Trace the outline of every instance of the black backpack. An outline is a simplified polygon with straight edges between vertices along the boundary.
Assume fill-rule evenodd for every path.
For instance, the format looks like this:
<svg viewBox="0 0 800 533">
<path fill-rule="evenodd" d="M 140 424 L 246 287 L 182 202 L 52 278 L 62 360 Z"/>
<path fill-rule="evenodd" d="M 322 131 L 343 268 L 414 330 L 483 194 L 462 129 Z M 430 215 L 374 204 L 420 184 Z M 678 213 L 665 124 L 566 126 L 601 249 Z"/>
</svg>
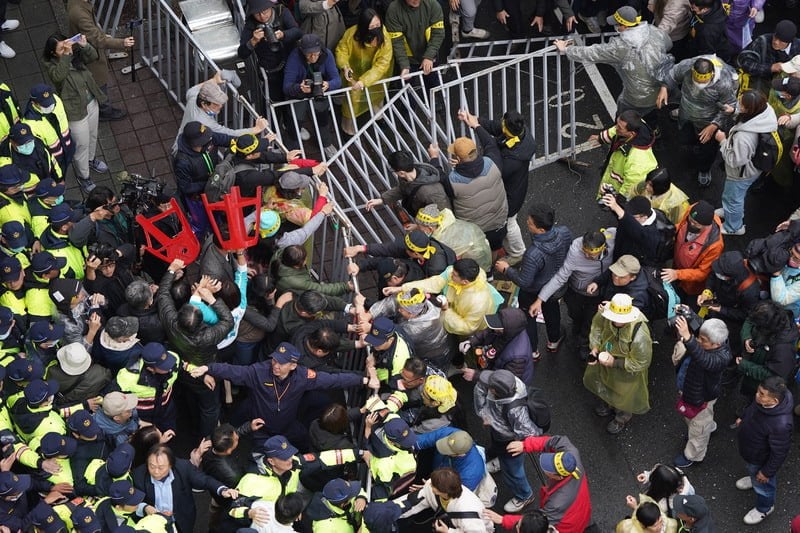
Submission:
<svg viewBox="0 0 800 533">
<path fill-rule="evenodd" d="M 647 283 L 647 291 L 649 298 L 648 308 L 642 310 L 650 321 L 668 317 L 669 296 L 660 277 L 660 269 L 648 266 L 642 266 L 641 270 L 639 275 L 646 277 Z"/>
<path fill-rule="evenodd" d="M 660 239 L 656 250 L 657 260 L 661 264 L 673 259 L 676 233 L 676 227 L 667 217 L 663 211 L 654 208 L 656 215 L 655 225 L 658 230 Z"/>
<path fill-rule="evenodd" d="M 528 409 L 529 415 L 532 421 L 546 433 L 547 433 L 551 425 L 551 414 L 549 405 L 542 390 L 534 387 L 527 387 L 528 395 L 525 399 L 520 398 L 512 401 L 507 406 L 506 412 L 515 406 L 526 405 Z"/>
<path fill-rule="evenodd" d="M 236 175 L 243 170 L 253 169 L 254 167 L 249 164 L 233 164 L 233 154 L 228 154 L 224 159 L 215 166 L 214 171 L 207 181 L 204 192 L 207 198 L 210 203 L 217 202 L 222 198 L 222 196 L 229 193 L 231 188 L 235 183 Z"/>
<path fill-rule="evenodd" d="M 752 164 L 765 175 L 771 173 L 782 157 L 783 153 L 783 145 L 777 131 L 766 133 L 758 133 L 758 140 L 755 152 L 751 159 Z"/>
</svg>

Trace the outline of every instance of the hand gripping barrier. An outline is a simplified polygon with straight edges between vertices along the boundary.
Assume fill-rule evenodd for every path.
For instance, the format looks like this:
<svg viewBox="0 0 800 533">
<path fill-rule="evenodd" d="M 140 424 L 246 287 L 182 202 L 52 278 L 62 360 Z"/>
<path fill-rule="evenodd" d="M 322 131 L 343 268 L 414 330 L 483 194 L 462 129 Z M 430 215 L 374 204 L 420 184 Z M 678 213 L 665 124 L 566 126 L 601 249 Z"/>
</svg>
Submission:
<svg viewBox="0 0 800 533">
<path fill-rule="evenodd" d="M 261 204 L 261 186 L 257 187 L 255 197 L 242 197 L 238 186 L 233 186 L 228 194 L 223 195 L 221 200 L 215 203 L 209 203 L 206 194 L 200 195 L 209 218 L 210 224 L 222 248 L 227 251 L 243 249 L 253 246 L 258 242 L 259 234 L 255 227 L 250 234 L 245 226 L 243 208 L 253 207 L 256 212 L 260 212 Z M 227 238 L 223 238 L 219 225 L 220 221 L 227 222 Z"/>
<path fill-rule="evenodd" d="M 175 198 L 170 198 L 170 209 L 157 215 L 147 218 L 142 214 L 136 215 L 136 220 L 143 230 L 146 241 L 145 250 L 166 263 L 170 263 L 176 259 L 180 259 L 186 264 L 193 263 L 200 253 L 200 244 L 193 232 L 186 216 Z M 159 221 L 173 214 L 177 217 L 181 228 L 177 235 L 171 236 L 164 233 L 157 225 Z"/>
</svg>

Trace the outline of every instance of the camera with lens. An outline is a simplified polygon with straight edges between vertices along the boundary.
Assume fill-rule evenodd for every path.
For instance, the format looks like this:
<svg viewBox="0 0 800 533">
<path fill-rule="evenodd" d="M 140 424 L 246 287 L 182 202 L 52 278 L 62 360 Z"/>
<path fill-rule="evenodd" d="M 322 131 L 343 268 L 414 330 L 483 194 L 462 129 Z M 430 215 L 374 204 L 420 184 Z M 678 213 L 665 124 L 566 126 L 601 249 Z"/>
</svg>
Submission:
<svg viewBox="0 0 800 533">
<path fill-rule="evenodd" d="M 264 24 L 258 24 L 257 29 L 261 29 L 264 33 L 264 39 L 268 44 L 271 51 L 278 51 L 280 48 L 280 44 L 279 40 L 276 35 L 275 30 L 271 24 L 262 23 Z"/>
<path fill-rule="evenodd" d="M 147 178 L 137 174 L 129 174 L 121 176 L 122 190 L 120 195 L 124 203 L 132 211 L 134 215 L 146 213 L 149 209 L 157 204 L 157 198 L 163 191 L 165 184 L 154 178 Z"/>
<path fill-rule="evenodd" d="M 702 325 L 703 321 L 691 308 L 684 304 L 680 304 L 675 307 L 675 315 L 668 320 L 669 327 L 674 329 L 676 325 L 676 321 L 678 317 L 684 317 L 690 330 L 691 331 L 697 333 Z"/>
<path fill-rule="evenodd" d="M 603 202 L 603 197 L 607 194 L 611 194 L 616 195 L 616 191 L 612 184 L 605 183 L 601 185 L 600 190 L 601 194 L 597 201 L 598 205 L 603 209 L 609 209 Z"/>
<path fill-rule="evenodd" d="M 89 257 L 94 256 L 102 261 L 112 260 L 116 260 L 118 256 L 116 248 L 107 244 L 97 242 L 88 246 Z"/>
<path fill-rule="evenodd" d="M 12 431 L 7 429 L 2 429 L 4 430 L 0 430 L 0 451 L 2 454 L 2 459 L 6 459 L 11 456 L 14 452 L 14 446 L 12 446 L 18 442 L 16 435 Z"/>
<path fill-rule="evenodd" d="M 318 98 L 323 96 L 323 80 L 321 72 L 314 72 L 313 75 L 311 84 L 312 86 L 312 97 Z"/>
</svg>

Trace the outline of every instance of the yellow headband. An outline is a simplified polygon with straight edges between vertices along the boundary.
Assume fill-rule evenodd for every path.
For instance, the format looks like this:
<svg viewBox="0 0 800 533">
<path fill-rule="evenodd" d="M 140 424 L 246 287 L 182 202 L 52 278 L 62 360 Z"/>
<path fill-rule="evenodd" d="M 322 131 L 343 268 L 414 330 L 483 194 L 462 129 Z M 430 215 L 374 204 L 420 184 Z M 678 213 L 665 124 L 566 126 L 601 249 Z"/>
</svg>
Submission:
<svg viewBox="0 0 800 533">
<path fill-rule="evenodd" d="M 423 224 L 434 224 L 438 225 L 442 223 L 443 217 L 441 213 L 435 217 L 428 214 L 420 210 L 415 217 L 417 221 Z"/>
<path fill-rule="evenodd" d="M 607 245 L 605 243 L 595 248 L 588 248 L 584 247 L 582 248 L 585 253 L 592 254 L 599 253 L 605 250 Z"/>
<path fill-rule="evenodd" d="M 612 300 L 608 304 L 610 311 L 619 315 L 626 315 L 632 312 L 633 305 L 626 305 L 622 306 L 618 305 Z"/>
<path fill-rule="evenodd" d="M 433 246 L 421 247 L 415 245 L 411 240 L 410 233 L 405 235 L 404 241 L 407 248 L 413 252 L 422 254 L 424 259 L 429 259 L 431 255 L 435 252 L 435 248 Z"/>
<path fill-rule="evenodd" d="M 557 452 L 554 457 L 554 463 L 556 470 L 559 475 L 563 477 L 572 476 L 576 479 L 580 478 L 577 467 L 574 472 L 569 472 L 563 465 L 562 459 L 564 455 L 564 452 Z"/>
<path fill-rule="evenodd" d="M 636 17 L 635 21 L 631 22 L 624 19 L 621 16 L 618 12 L 615 12 L 613 16 L 616 22 L 620 25 L 627 27 L 632 27 L 638 25 L 642 18 L 639 16 Z"/>
<path fill-rule="evenodd" d="M 714 71 L 709 72 L 704 74 L 698 72 L 692 67 L 692 76 L 693 80 L 699 83 L 710 81 L 714 75 Z"/>
<path fill-rule="evenodd" d="M 507 138 L 505 144 L 508 148 L 512 148 L 521 141 L 520 140 L 519 136 L 513 134 L 507 129 L 506 124 L 504 119 L 501 123 L 502 132 Z"/>
<path fill-rule="evenodd" d="M 416 291 L 418 292 L 411 293 L 408 298 L 402 298 L 402 292 L 397 294 L 396 298 L 399 305 L 403 307 L 407 307 L 420 304 L 424 302 L 426 298 L 425 294 L 421 291 Z"/>
<path fill-rule="evenodd" d="M 231 143 L 231 149 L 233 152 L 245 155 L 248 155 L 254 152 L 258 147 L 260 143 L 258 138 L 254 135 L 248 135 L 255 141 L 250 145 L 242 148 L 238 147 L 238 140 L 233 140 Z"/>
</svg>

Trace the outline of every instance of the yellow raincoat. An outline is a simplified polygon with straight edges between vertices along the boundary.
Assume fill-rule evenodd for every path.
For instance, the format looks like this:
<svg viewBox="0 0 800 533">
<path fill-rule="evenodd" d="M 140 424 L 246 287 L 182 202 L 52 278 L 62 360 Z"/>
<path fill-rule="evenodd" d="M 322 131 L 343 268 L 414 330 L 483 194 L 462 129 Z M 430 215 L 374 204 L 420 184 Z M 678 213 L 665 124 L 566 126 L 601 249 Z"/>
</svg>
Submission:
<svg viewBox="0 0 800 533">
<path fill-rule="evenodd" d="M 390 37 L 384 26 L 382 26 L 383 42 L 380 46 L 375 47 L 358 43 L 353 37 L 358 26 L 351 26 L 347 30 L 335 49 L 336 66 L 343 71 L 347 66 L 353 70 L 353 81 L 348 81 L 342 75 L 342 83 L 350 87 L 355 80 L 363 83 L 365 87 L 370 87 L 381 80 L 391 77 L 394 65 L 392 45 Z M 351 98 L 353 115 L 349 106 L 345 100 L 342 106 L 342 113 L 345 118 L 352 118 L 357 117 L 368 111 L 367 91 L 374 110 L 381 106 L 384 100 L 384 91 L 377 88 L 373 90 L 351 91 Z"/>
<path fill-rule="evenodd" d="M 469 336 L 485 328 L 484 315 L 495 313 L 503 298 L 488 282 L 484 270 L 480 271 L 477 278 L 472 282 L 466 285 L 457 285 L 451 282 L 451 274 L 453 267 L 449 266 L 445 271 L 438 275 L 421 280 L 407 283 L 402 286 L 403 291 L 408 291 L 414 288 L 419 289 L 426 293 L 445 294 L 448 302 L 448 309 L 442 312 L 443 326 L 448 333 L 460 336 Z"/>
<path fill-rule="evenodd" d="M 608 352 L 616 358 L 624 358 L 624 368 L 606 367 L 599 364 L 587 365 L 583 379 L 584 386 L 615 409 L 636 414 L 643 414 L 649 411 L 648 371 L 652 358 L 652 343 L 646 317 L 642 313 L 636 321 L 626 324 L 620 328 L 616 327 L 598 311 L 593 319 L 589 336 L 589 344 L 590 348 Z"/>
<path fill-rule="evenodd" d="M 470 258 L 476 261 L 482 270 L 487 271 L 491 268 L 492 261 L 490 247 L 484 233 L 476 224 L 463 220 L 456 219 L 451 210 L 446 208 L 439 211 L 443 219 L 433 232 L 432 237 L 452 249 L 455 253 L 458 259 L 465 258 Z"/>
<path fill-rule="evenodd" d="M 641 181 L 634 186 L 635 195 L 640 195 L 645 196 L 651 201 L 651 206 L 664 212 L 666 216 L 673 224 L 678 225 L 689 206 L 688 196 L 674 184 L 671 184 L 667 192 L 661 195 L 650 195 L 645 192 L 646 181 Z"/>
</svg>

